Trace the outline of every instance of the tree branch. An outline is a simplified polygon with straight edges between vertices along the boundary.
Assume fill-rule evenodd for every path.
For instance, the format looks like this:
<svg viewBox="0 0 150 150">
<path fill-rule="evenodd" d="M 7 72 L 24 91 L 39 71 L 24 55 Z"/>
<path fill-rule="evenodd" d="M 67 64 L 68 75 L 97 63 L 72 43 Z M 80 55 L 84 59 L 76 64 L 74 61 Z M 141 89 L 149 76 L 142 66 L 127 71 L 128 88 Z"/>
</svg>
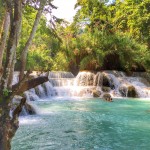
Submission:
<svg viewBox="0 0 150 150">
<path fill-rule="evenodd" d="M 13 112 L 13 116 L 12 114 L 13 118 L 13 120 L 16 120 L 17 117 L 19 117 L 20 112 L 21 114 L 22 108 L 26 102 L 26 98 L 23 98 L 19 101 L 21 101 L 19 105 L 17 106 Z"/>
<path fill-rule="evenodd" d="M 12 90 L 13 96 L 16 95 L 22 94 L 24 92 L 41 84 L 48 81 L 48 77 L 44 76 L 43 76 L 41 77 L 40 77 L 26 81 L 21 84 L 16 84 L 12 86 Z"/>
</svg>

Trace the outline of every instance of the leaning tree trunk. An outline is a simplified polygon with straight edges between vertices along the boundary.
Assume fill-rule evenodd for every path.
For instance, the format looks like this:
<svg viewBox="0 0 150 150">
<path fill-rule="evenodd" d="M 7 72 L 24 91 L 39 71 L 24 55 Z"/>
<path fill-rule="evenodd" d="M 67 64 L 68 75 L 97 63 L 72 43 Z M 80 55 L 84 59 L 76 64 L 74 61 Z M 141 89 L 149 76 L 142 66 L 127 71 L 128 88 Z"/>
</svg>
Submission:
<svg viewBox="0 0 150 150">
<path fill-rule="evenodd" d="M 38 26 L 42 13 L 43 10 L 41 9 L 39 9 L 36 16 L 33 27 L 28 40 L 25 45 L 24 49 L 22 51 L 20 62 L 21 63 L 20 70 L 19 80 L 21 81 L 24 75 L 25 67 L 26 69 L 27 56 L 28 50 L 32 43 L 32 41 L 36 32 Z"/>
</svg>

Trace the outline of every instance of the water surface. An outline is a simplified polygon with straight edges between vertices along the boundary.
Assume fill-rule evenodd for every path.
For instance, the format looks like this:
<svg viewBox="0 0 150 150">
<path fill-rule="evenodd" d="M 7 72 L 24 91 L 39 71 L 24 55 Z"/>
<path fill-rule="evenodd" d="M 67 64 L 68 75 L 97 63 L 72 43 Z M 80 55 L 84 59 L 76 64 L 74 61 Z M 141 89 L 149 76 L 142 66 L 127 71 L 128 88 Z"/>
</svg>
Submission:
<svg viewBox="0 0 150 150">
<path fill-rule="evenodd" d="M 17 132 L 12 142 L 12 150 L 149 150 L 150 148 L 150 141 L 149 143 L 150 135 L 150 101 L 148 100 L 129 99 L 119 100 L 114 100 L 114 102 L 108 102 L 98 99 L 73 99 L 67 98 L 65 99 L 58 98 L 54 99 L 50 99 L 38 101 L 34 102 L 38 109 L 39 114 L 20 118 L 20 127 Z"/>
</svg>

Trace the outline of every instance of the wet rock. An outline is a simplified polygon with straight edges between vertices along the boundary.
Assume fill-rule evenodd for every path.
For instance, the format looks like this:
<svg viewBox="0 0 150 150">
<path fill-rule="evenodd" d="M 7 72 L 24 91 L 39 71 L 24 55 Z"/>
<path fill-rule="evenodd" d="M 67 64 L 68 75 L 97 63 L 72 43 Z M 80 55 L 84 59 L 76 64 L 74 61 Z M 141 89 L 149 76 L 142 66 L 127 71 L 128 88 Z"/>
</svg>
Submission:
<svg viewBox="0 0 150 150">
<path fill-rule="evenodd" d="M 30 104 L 26 103 L 25 102 L 25 106 L 24 106 L 27 112 L 27 113 L 31 115 L 36 114 L 35 110 Z"/>
<path fill-rule="evenodd" d="M 114 84 L 112 80 L 107 74 L 103 73 L 103 81 L 102 85 L 105 87 L 111 87 L 109 88 L 113 89 L 115 88 Z"/>
<path fill-rule="evenodd" d="M 37 85 L 39 86 L 35 87 L 35 91 L 36 95 L 40 97 L 41 98 L 45 97 L 46 96 L 46 92 L 43 86 L 43 84 L 40 84 L 42 85 Z"/>
<path fill-rule="evenodd" d="M 131 97 L 136 98 L 137 97 L 137 93 L 135 87 L 131 85 L 129 86 L 123 86 L 119 88 L 119 91 L 123 97 Z"/>
<path fill-rule="evenodd" d="M 84 72 L 80 72 L 77 76 L 76 78 L 77 80 L 77 85 L 82 86 L 92 86 L 94 81 L 95 74 L 91 72 L 86 71 L 82 71 Z"/>
<path fill-rule="evenodd" d="M 111 88 L 109 87 L 107 87 L 103 86 L 102 89 L 103 92 L 110 92 Z"/>
<path fill-rule="evenodd" d="M 109 93 L 105 93 L 102 98 L 107 101 L 112 102 L 112 98 L 110 94 Z"/>
<path fill-rule="evenodd" d="M 102 86 L 103 80 L 103 74 L 101 72 L 97 72 L 97 74 L 95 76 L 94 82 L 94 86 Z"/>
<path fill-rule="evenodd" d="M 148 82 L 149 85 L 150 83 L 150 73 L 146 72 L 132 72 L 132 76 L 135 77 L 141 77 L 145 79 L 143 80 L 147 80 L 144 82 Z"/>
<path fill-rule="evenodd" d="M 127 97 L 127 87 L 125 86 L 121 86 L 120 88 L 119 86 L 119 91 L 121 95 L 121 96 L 126 97 Z"/>
<path fill-rule="evenodd" d="M 101 93 L 101 91 L 95 89 L 92 91 L 93 97 L 100 97 Z"/>
<path fill-rule="evenodd" d="M 110 84 L 109 79 L 110 81 L 109 77 L 104 74 L 103 75 L 103 86 L 108 87 L 110 87 Z"/>
<path fill-rule="evenodd" d="M 127 97 L 131 97 L 136 98 L 137 97 L 137 93 L 135 87 L 133 86 L 129 86 L 128 89 Z"/>
</svg>

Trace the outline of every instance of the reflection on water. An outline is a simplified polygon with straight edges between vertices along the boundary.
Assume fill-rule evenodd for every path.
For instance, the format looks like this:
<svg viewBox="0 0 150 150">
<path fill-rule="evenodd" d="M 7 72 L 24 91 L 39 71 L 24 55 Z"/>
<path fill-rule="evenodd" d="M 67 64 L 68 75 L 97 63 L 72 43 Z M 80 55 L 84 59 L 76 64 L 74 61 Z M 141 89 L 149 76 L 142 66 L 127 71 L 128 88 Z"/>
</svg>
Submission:
<svg viewBox="0 0 150 150">
<path fill-rule="evenodd" d="M 36 115 L 20 118 L 20 127 L 17 132 L 12 142 L 12 150 L 131 150 L 129 149 L 138 150 L 149 150 L 150 144 L 149 140 L 150 138 L 150 125 L 149 127 L 150 119 L 150 101 L 132 100 L 116 100 L 112 103 L 106 102 L 99 99 L 73 99 L 69 100 L 69 99 L 64 100 L 60 99 L 52 99 L 54 100 L 38 101 L 33 103 L 38 106 L 39 113 Z"/>
</svg>

